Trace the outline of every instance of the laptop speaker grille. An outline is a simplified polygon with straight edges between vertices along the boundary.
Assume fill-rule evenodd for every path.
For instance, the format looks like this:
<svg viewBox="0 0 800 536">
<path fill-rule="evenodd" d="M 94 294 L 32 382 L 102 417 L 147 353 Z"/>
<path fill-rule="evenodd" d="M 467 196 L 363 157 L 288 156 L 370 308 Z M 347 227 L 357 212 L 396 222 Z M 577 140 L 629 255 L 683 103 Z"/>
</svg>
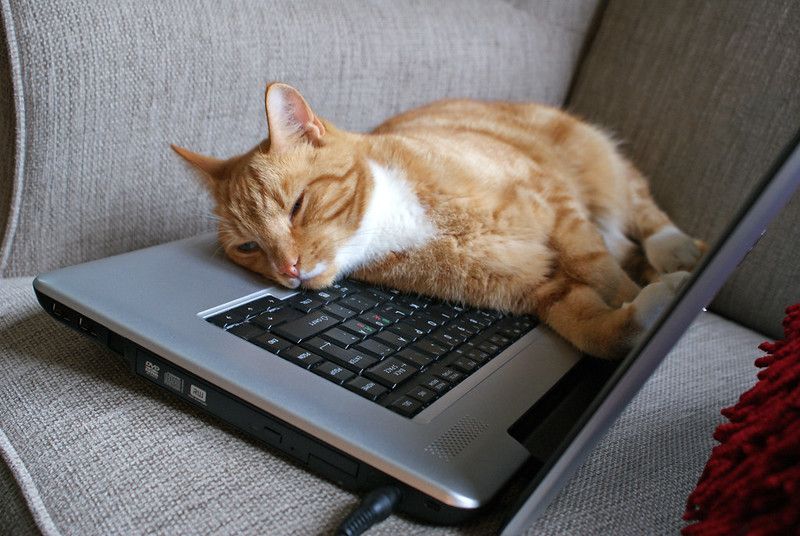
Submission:
<svg viewBox="0 0 800 536">
<path fill-rule="evenodd" d="M 488 425 L 477 419 L 469 416 L 465 416 L 440 437 L 428 445 L 424 450 L 430 454 L 445 461 L 449 461 L 454 458 L 462 451 L 484 431 L 488 428 Z"/>
</svg>

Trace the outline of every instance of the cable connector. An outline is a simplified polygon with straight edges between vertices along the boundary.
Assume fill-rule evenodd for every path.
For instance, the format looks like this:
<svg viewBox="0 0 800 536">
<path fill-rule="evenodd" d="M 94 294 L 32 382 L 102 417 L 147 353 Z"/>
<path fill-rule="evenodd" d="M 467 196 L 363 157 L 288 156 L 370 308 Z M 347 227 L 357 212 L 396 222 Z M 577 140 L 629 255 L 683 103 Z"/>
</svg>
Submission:
<svg viewBox="0 0 800 536">
<path fill-rule="evenodd" d="M 359 506 L 342 522 L 337 531 L 337 536 L 358 536 L 375 524 L 387 518 L 394 510 L 402 495 L 398 486 L 388 485 L 372 491 L 363 498 Z"/>
</svg>

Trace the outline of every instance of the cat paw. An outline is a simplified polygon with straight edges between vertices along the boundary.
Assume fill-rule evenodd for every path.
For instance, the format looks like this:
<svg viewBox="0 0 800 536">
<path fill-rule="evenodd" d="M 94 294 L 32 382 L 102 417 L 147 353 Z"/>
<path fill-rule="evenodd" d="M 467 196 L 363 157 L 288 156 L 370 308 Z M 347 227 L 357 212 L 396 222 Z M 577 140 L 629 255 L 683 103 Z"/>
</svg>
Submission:
<svg viewBox="0 0 800 536">
<path fill-rule="evenodd" d="M 692 238 L 673 226 L 668 226 L 655 233 L 645 240 L 643 245 L 647 259 L 654 268 L 661 273 L 669 273 L 683 270 L 691 271 L 699 260 L 705 248 L 703 243 Z"/>
<path fill-rule="evenodd" d="M 648 330 L 671 301 L 690 276 L 687 271 L 678 271 L 662 276 L 660 280 L 644 287 L 632 302 L 635 318 L 643 333 Z"/>
</svg>

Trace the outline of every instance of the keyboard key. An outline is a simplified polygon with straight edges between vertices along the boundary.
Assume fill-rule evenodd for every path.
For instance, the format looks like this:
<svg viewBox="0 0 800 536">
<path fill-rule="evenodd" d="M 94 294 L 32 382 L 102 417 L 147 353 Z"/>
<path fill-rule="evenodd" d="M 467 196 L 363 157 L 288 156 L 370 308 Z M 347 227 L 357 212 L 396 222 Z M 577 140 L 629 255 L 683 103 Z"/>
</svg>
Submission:
<svg viewBox="0 0 800 536">
<path fill-rule="evenodd" d="M 495 355 L 500 351 L 500 347 L 487 341 L 485 341 L 477 345 L 477 349 L 490 355 Z"/>
<path fill-rule="evenodd" d="M 296 343 L 313 336 L 337 324 L 339 320 L 327 314 L 323 311 L 316 311 L 300 318 L 276 327 L 273 331 L 291 341 Z"/>
<path fill-rule="evenodd" d="M 482 365 L 489 360 L 492 356 L 479 350 L 471 343 L 467 343 L 452 351 L 451 356 L 456 355 L 459 357 L 464 357 L 472 360 Z"/>
<path fill-rule="evenodd" d="M 476 370 L 480 366 L 478 362 L 465 357 L 459 357 L 447 365 L 458 370 L 466 374 L 470 374 Z"/>
<path fill-rule="evenodd" d="M 420 353 L 410 348 L 406 348 L 395 355 L 397 357 L 411 364 L 420 368 L 423 368 L 433 362 L 433 358 Z"/>
<path fill-rule="evenodd" d="M 280 301 L 271 296 L 265 296 L 234 308 L 237 313 L 249 318 L 256 316 L 270 307 L 276 305 Z"/>
<path fill-rule="evenodd" d="M 435 393 L 440 396 L 450 389 L 452 387 L 449 383 L 434 375 L 427 374 L 414 380 L 421 386 L 433 391 Z"/>
<path fill-rule="evenodd" d="M 344 282 L 336 283 L 332 284 L 330 288 L 336 290 L 345 296 L 357 292 L 363 288 L 361 285 L 353 281 L 342 281 Z"/>
<path fill-rule="evenodd" d="M 383 344 L 377 340 L 373 339 L 368 339 L 355 347 L 358 349 L 368 353 L 381 359 L 387 357 L 395 351 L 391 348 Z"/>
<path fill-rule="evenodd" d="M 440 357 L 447 353 L 448 349 L 431 341 L 427 339 L 422 339 L 414 344 L 413 348 L 430 355 L 434 357 L 435 359 Z"/>
<path fill-rule="evenodd" d="M 344 295 L 336 289 L 330 288 L 316 291 L 309 291 L 306 295 L 314 298 L 321 301 L 325 304 L 329 304 L 334 301 L 342 297 Z"/>
<path fill-rule="evenodd" d="M 435 321 L 423 318 L 421 314 L 420 317 L 413 317 L 409 319 L 403 321 L 407 323 L 421 335 L 427 334 L 440 326 L 435 322 Z"/>
<path fill-rule="evenodd" d="M 280 324 L 294 320 L 302 316 L 302 313 L 287 306 L 283 306 L 276 308 L 270 308 L 265 312 L 258 316 L 255 317 L 250 321 L 268 330 Z"/>
<path fill-rule="evenodd" d="M 415 328 L 408 324 L 406 320 L 400 322 L 387 328 L 388 330 L 401 336 L 409 340 L 415 340 L 426 333 L 424 331 L 415 329 Z"/>
<path fill-rule="evenodd" d="M 442 379 L 453 385 L 457 384 L 465 378 L 464 374 L 454 369 L 440 365 L 433 365 L 428 371 L 429 373 Z"/>
<path fill-rule="evenodd" d="M 459 317 L 450 325 L 466 332 L 471 336 L 473 336 L 482 330 L 481 325 L 471 322 L 467 319 L 463 317 Z"/>
<path fill-rule="evenodd" d="M 459 326 L 454 325 L 450 325 L 444 328 L 444 333 L 451 336 L 458 341 L 464 342 L 469 339 L 473 334 Z"/>
<path fill-rule="evenodd" d="M 281 357 L 295 364 L 307 369 L 323 361 L 321 357 L 309 351 L 297 346 L 292 346 L 281 352 Z"/>
<path fill-rule="evenodd" d="M 323 306 L 325 304 L 322 300 L 302 294 L 298 294 L 289 300 L 288 303 L 293 307 L 303 312 L 308 313 Z"/>
<path fill-rule="evenodd" d="M 436 305 L 429 308 L 425 311 L 429 314 L 435 319 L 440 319 L 445 321 L 449 321 L 454 319 L 458 316 L 459 312 L 447 305 Z"/>
<path fill-rule="evenodd" d="M 430 334 L 430 340 L 434 342 L 451 350 L 463 342 L 458 338 L 453 335 L 442 329 L 440 329 Z"/>
<path fill-rule="evenodd" d="M 341 328 L 360 336 L 362 339 L 376 332 L 377 330 L 376 328 L 357 319 L 351 319 L 344 323 L 340 325 Z"/>
<path fill-rule="evenodd" d="M 352 345 L 361 341 L 361 337 L 354 335 L 336 327 L 334 327 L 322 333 L 321 337 L 334 343 L 343 348 L 347 348 Z"/>
<path fill-rule="evenodd" d="M 431 304 L 431 300 L 429 298 L 422 296 L 400 296 L 395 301 L 412 309 L 417 310 L 421 310 L 427 307 Z"/>
<path fill-rule="evenodd" d="M 264 333 L 265 333 L 265 330 L 250 323 L 246 322 L 235 326 L 229 329 L 228 332 L 233 334 L 246 340 L 248 340 Z"/>
<path fill-rule="evenodd" d="M 388 406 L 392 410 L 406 417 L 412 417 L 421 410 L 423 406 L 422 403 L 409 397 L 401 397 Z"/>
<path fill-rule="evenodd" d="M 323 310 L 343 320 L 351 318 L 357 314 L 356 312 L 346 308 L 337 303 L 333 303 L 323 308 Z"/>
<path fill-rule="evenodd" d="M 395 358 L 389 358 L 366 370 L 364 375 L 378 382 L 391 389 L 392 389 L 412 376 L 418 371 L 418 369 Z"/>
<path fill-rule="evenodd" d="M 363 322 L 367 323 L 378 329 L 381 329 L 390 325 L 394 322 L 379 312 L 371 311 L 367 313 L 359 316 L 359 320 Z"/>
<path fill-rule="evenodd" d="M 487 341 L 498 346 L 498 347 L 502 348 L 511 343 L 511 339 L 498 333 L 496 333 L 489 337 Z"/>
<path fill-rule="evenodd" d="M 471 323 L 476 324 L 480 328 L 484 328 L 489 326 L 493 323 L 493 319 L 484 315 L 477 311 L 471 311 L 462 317 Z"/>
<path fill-rule="evenodd" d="M 388 392 L 386 388 L 373 381 L 363 377 L 358 376 L 346 382 L 345 387 L 350 390 L 370 400 L 374 401 L 384 394 Z"/>
<path fill-rule="evenodd" d="M 290 342 L 282 338 L 270 333 L 266 333 L 249 340 L 249 341 L 273 353 L 278 354 L 283 350 L 292 346 Z"/>
<path fill-rule="evenodd" d="M 437 394 L 434 392 L 422 386 L 416 386 L 407 392 L 406 395 L 419 401 L 425 404 L 429 404 L 437 398 Z"/>
<path fill-rule="evenodd" d="M 312 370 L 317 374 L 340 385 L 356 376 L 352 372 L 336 364 L 323 360 L 323 362 Z"/>
<path fill-rule="evenodd" d="M 374 339 L 396 350 L 399 350 L 412 342 L 413 341 L 390 331 L 383 331 L 375 335 Z"/>
<path fill-rule="evenodd" d="M 228 328 L 244 321 L 245 317 L 241 311 L 236 311 L 235 309 L 219 313 L 210 317 L 206 318 L 206 320 L 222 328 Z"/>
<path fill-rule="evenodd" d="M 394 299 L 395 295 L 384 292 L 384 291 L 372 288 L 368 288 L 364 290 L 365 294 L 374 299 L 379 303 L 390 301 Z"/>
<path fill-rule="evenodd" d="M 312 339 L 303 343 L 304 347 L 353 371 L 359 373 L 378 362 L 378 359 L 368 355 L 364 352 L 353 348 L 349 349 L 344 349 L 333 344 L 318 337 Z"/>
<path fill-rule="evenodd" d="M 377 301 L 369 297 L 363 295 L 359 293 L 348 296 L 338 302 L 342 305 L 359 313 L 363 313 L 377 305 Z"/>
<path fill-rule="evenodd" d="M 381 309 L 383 312 L 392 314 L 397 315 L 400 317 L 406 317 L 410 316 L 414 313 L 414 309 L 401 305 L 397 303 L 391 303 L 389 304 L 385 304 Z"/>
</svg>

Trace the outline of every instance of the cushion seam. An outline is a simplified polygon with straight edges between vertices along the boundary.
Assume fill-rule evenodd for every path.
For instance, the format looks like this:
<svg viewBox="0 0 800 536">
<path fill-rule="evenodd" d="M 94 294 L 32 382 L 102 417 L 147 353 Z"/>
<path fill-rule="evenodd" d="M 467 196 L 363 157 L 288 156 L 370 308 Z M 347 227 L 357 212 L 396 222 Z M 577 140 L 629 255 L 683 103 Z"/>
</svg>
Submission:
<svg viewBox="0 0 800 536">
<path fill-rule="evenodd" d="M 7 48 L 14 100 L 15 135 L 14 168 L 12 190 L 8 217 L 5 231 L 0 248 L 0 275 L 5 274 L 9 259 L 19 220 L 23 186 L 26 142 L 25 106 L 20 58 L 12 11 L 9 0 L 2 0 L 0 7 L 2 11 L 3 27 L 6 37 Z"/>
<path fill-rule="evenodd" d="M 49 514 L 43 502 L 42 498 L 34 481 L 21 458 L 2 429 L 0 429 L 0 456 L 12 474 L 25 501 L 28 509 L 35 522 L 37 527 L 44 536 L 59 536 L 60 533 Z"/>
</svg>

